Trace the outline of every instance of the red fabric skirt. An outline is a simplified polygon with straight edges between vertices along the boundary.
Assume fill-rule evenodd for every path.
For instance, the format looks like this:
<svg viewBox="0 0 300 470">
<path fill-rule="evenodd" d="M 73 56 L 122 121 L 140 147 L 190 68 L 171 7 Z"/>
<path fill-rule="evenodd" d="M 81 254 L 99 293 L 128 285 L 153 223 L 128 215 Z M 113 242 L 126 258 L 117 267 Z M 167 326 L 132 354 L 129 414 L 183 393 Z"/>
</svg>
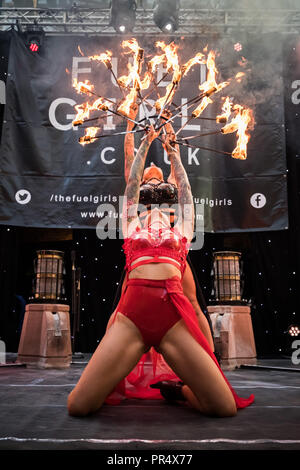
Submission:
<svg viewBox="0 0 300 470">
<path fill-rule="evenodd" d="M 246 398 L 239 397 L 231 386 L 221 369 L 204 335 L 199 327 L 197 317 L 193 308 L 187 297 L 183 293 L 180 277 L 175 277 L 164 280 L 129 279 L 117 307 L 115 316 L 120 312 L 131 319 L 140 330 L 147 345 L 152 346 L 157 345 L 147 343 L 147 339 L 155 341 L 166 333 L 167 329 L 182 318 L 191 334 L 215 362 L 234 396 L 237 408 L 243 408 L 249 406 L 254 400 L 253 394 Z M 131 372 L 115 389 L 106 399 L 107 404 L 119 404 L 123 398 L 163 399 L 159 390 L 150 388 L 150 385 L 162 380 L 180 380 L 164 361 L 161 355 L 152 348 L 141 359 L 137 365 Z M 153 289 L 157 290 L 156 298 L 153 297 Z"/>
</svg>

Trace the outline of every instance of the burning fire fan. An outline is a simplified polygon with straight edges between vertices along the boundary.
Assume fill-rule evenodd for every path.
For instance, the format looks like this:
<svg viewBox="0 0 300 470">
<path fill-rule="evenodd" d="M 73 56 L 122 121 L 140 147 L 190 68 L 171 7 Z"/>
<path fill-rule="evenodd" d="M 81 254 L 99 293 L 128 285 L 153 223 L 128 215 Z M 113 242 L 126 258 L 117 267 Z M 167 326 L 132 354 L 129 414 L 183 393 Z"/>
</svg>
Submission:
<svg viewBox="0 0 300 470">
<path fill-rule="evenodd" d="M 216 66 L 216 52 L 205 48 L 203 52 L 199 52 L 184 64 L 180 64 L 178 53 L 178 46 L 173 42 L 167 44 L 162 41 L 156 41 L 156 47 L 161 53 L 153 57 L 145 63 L 144 56 L 144 51 L 139 45 L 136 38 L 122 41 L 122 48 L 131 58 L 127 66 L 129 73 L 118 78 L 113 71 L 112 62 L 112 52 L 108 51 L 89 57 L 90 60 L 103 63 L 118 85 L 121 95 L 120 101 L 116 103 L 95 92 L 94 85 L 87 80 L 83 82 L 73 81 L 73 86 L 78 93 L 87 95 L 91 100 L 75 106 L 77 113 L 72 126 L 79 126 L 87 123 L 96 122 L 112 114 L 134 123 L 133 133 L 142 132 L 146 130 L 150 123 L 150 118 L 155 120 L 155 127 L 157 131 L 169 122 L 173 122 L 175 118 L 182 115 L 184 106 L 188 109 L 193 108 L 184 125 L 176 132 L 174 144 L 207 150 L 232 156 L 233 158 L 243 160 L 247 159 L 247 147 L 250 136 L 249 131 L 253 130 L 255 124 L 252 110 L 242 105 L 233 103 L 233 97 L 222 97 L 222 109 L 215 119 L 201 116 L 204 110 L 214 102 L 218 93 L 232 83 L 241 81 L 246 73 L 238 72 L 234 77 L 222 82 L 218 82 L 218 70 Z M 199 93 L 183 105 L 174 107 L 173 99 L 180 83 L 195 64 L 205 64 L 207 69 L 207 77 L 205 82 L 199 85 Z M 236 133 L 237 139 L 236 146 L 231 153 L 196 145 L 190 143 L 191 139 L 217 134 L 228 134 Z M 218 125 L 223 125 L 219 129 L 186 137 L 181 137 L 180 133 L 189 122 L 198 118 L 206 120 L 213 120 Z M 80 144 L 84 145 L 94 142 L 98 139 L 110 136 L 126 134 L 125 132 L 102 134 L 100 126 L 89 126 L 84 129 L 84 136 L 79 139 Z M 160 81 L 170 75 L 172 80 L 166 87 L 164 96 L 159 96 L 157 87 L 160 82 L 155 83 L 154 74 L 159 64 L 163 64 L 167 71 Z M 145 119 L 137 121 L 130 119 L 130 107 L 135 103 L 143 107 Z M 158 97 L 154 104 L 156 115 L 149 116 L 146 106 L 147 98 L 153 93 L 157 93 Z M 165 110 L 169 111 L 166 119 Z M 103 112 L 94 116 L 95 112 Z M 145 90 L 150 90 L 143 96 Z"/>
</svg>

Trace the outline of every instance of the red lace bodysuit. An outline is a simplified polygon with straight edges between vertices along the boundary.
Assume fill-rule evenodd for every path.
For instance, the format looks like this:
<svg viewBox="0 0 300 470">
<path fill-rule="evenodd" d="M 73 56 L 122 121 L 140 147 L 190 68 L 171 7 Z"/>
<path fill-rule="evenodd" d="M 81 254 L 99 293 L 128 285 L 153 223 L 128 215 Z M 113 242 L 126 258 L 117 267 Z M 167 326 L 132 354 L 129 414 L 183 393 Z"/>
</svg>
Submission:
<svg viewBox="0 0 300 470">
<path fill-rule="evenodd" d="M 251 404 L 254 399 L 253 395 L 246 399 L 237 396 L 221 369 L 211 349 L 207 340 L 200 329 L 195 311 L 182 289 L 181 279 L 177 276 L 168 279 L 160 280 L 133 278 L 129 279 L 127 275 L 127 281 L 116 310 L 116 314 L 120 312 L 134 322 L 144 339 L 144 343 L 150 347 L 159 345 L 162 338 L 176 322 L 183 320 L 191 334 L 218 366 L 235 399 L 237 408 L 243 408 Z M 188 241 L 174 228 L 164 228 L 159 230 L 137 229 L 129 238 L 125 239 L 123 247 L 126 257 L 126 266 L 127 274 L 136 267 L 142 265 L 155 262 L 169 263 L 177 267 L 183 276 L 186 264 L 186 256 L 188 252 Z M 162 399 L 159 390 L 150 388 L 150 385 L 162 380 L 180 380 L 164 361 L 161 355 L 152 348 L 144 355 L 132 372 L 118 385 L 113 393 L 105 401 L 110 404 L 119 403 L 121 399 L 126 397 L 154 399 Z M 148 256 L 152 258 L 134 262 L 139 258 Z"/>
<path fill-rule="evenodd" d="M 187 239 L 180 234 L 176 228 L 168 228 L 168 227 L 157 229 L 140 229 L 138 226 L 130 238 L 125 239 L 123 247 L 126 258 L 126 265 L 125 267 L 128 273 L 137 267 L 143 265 L 156 262 L 162 262 L 171 264 L 181 270 L 182 277 L 186 266 L 186 258 L 188 251 L 188 244 Z M 146 259 L 136 262 L 134 261 L 139 258 L 149 256 L 152 258 Z"/>
</svg>

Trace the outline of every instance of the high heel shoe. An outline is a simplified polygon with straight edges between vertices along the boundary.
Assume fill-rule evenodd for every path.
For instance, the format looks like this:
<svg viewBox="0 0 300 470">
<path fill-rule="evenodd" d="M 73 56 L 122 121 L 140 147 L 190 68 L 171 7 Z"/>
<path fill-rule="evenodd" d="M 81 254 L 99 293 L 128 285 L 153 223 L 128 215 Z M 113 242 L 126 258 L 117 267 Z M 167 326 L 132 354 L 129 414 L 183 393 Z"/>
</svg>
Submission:
<svg viewBox="0 0 300 470">
<path fill-rule="evenodd" d="M 182 386 L 184 385 L 182 381 L 177 382 L 169 380 L 164 380 L 166 381 L 161 381 L 154 384 L 150 385 L 151 388 L 159 389 L 161 394 L 166 400 L 171 402 L 178 401 L 186 401 L 186 399 L 182 393 Z"/>
</svg>

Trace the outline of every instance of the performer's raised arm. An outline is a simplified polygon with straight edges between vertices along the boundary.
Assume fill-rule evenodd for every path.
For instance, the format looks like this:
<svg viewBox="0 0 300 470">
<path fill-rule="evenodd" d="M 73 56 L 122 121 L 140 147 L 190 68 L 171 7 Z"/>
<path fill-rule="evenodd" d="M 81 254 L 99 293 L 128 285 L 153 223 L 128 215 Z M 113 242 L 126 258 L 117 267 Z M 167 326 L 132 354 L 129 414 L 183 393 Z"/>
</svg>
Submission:
<svg viewBox="0 0 300 470">
<path fill-rule="evenodd" d="M 131 132 L 133 130 L 134 124 L 133 122 L 128 120 L 127 123 L 127 132 L 125 136 L 124 145 L 124 177 L 127 184 L 130 173 L 131 168 L 134 158 L 134 151 L 135 147 L 134 136 L 135 134 Z M 130 112 L 129 117 L 135 121 L 138 110 L 138 105 L 134 102 L 130 108 Z"/>
<path fill-rule="evenodd" d="M 126 238 L 130 232 L 140 225 L 140 222 L 137 215 L 137 211 L 139 199 L 140 187 L 143 175 L 146 157 L 148 153 L 152 141 L 159 135 L 160 131 L 156 132 L 152 125 L 145 136 L 133 161 L 125 191 L 125 203 L 123 209 L 123 218 L 122 222 L 123 234 Z"/>
<path fill-rule="evenodd" d="M 170 183 L 176 185 L 176 181 L 174 172 L 174 168 L 171 160 L 170 162 L 171 166 L 170 171 L 170 173 L 167 179 L 168 183 Z M 164 125 L 165 130 L 168 135 L 172 135 L 175 133 L 173 127 L 172 122 L 170 121 L 168 122 L 166 122 L 165 127 Z M 171 115 L 170 111 L 166 110 L 165 110 L 163 114 L 163 118 L 167 121 L 170 119 Z M 179 152 L 179 145 L 177 144 L 174 145 L 175 150 Z M 166 151 L 168 152 L 167 148 Z"/>
<path fill-rule="evenodd" d="M 182 234 L 189 240 L 193 239 L 194 219 L 194 206 L 190 183 L 184 167 L 181 161 L 180 154 L 178 147 L 174 146 L 175 136 L 174 134 L 167 134 L 164 139 L 164 147 L 168 153 L 172 165 L 178 191 L 178 201 L 181 211 L 181 216 L 176 224 L 177 227 Z"/>
</svg>

